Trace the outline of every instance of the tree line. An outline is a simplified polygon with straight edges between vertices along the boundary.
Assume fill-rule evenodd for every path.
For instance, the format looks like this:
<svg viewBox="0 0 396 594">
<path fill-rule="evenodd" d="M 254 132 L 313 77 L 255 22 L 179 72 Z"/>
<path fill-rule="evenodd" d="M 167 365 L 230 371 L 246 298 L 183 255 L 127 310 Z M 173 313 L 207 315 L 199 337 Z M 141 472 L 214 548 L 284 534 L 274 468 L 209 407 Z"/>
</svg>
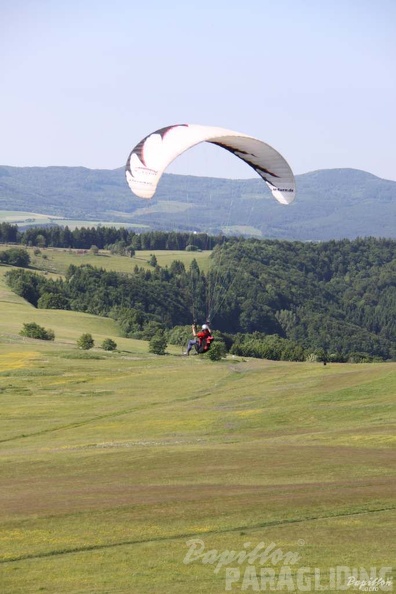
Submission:
<svg viewBox="0 0 396 594">
<path fill-rule="evenodd" d="M 88 265 L 70 266 L 64 279 L 53 280 L 24 269 L 11 270 L 7 274 L 7 281 L 13 290 L 37 307 L 67 309 L 114 317 L 125 336 L 149 339 L 159 330 L 174 333 L 177 328 L 188 328 L 193 320 L 204 321 L 210 313 L 212 324 L 221 334 L 229 349 L 238 354 L 303 360 L 311 353 L 331 354 L 333 360 L 343 361 L 353 356 L 357 360 L 374 358 L 388 359 L 396 356 L 396 244 L 394 240 L 369 238 L 313 243 L 233 238 L 229 238 L 226 242 L 217 244 L 212 253 L 210 270 L 203 273 L 195 259 L 187 269 L 181 261 L 175 260 L 170 266 L 160 267 L 154 261 L 150 270 L 136 266 L 130 274 L 111 272 Z M 189 241 L 183 233 L 181 241 Z"/>
<path fill-rule="evenodd" d="M 211 236 L 205 233 L 165 231 L 151 231 L 139 233 L 126 228 L 121 228 L 101 226 L 97 227 L 77 227 L 72 230 L 67 226 L 39 226 L 20 231 L 17 226 L 4 222 L 0 224 L 0 243 L 13 243 L 27 246 L 64 248 L 69 249 L 90 249 L 93 245 L 100 249 L 110 249 L 113 245 L 126 248 L 130 247 L 134 250 L 183 250 L 190 246 L 202 250 L 212 250 L 217 244 L 225 242 L 224 236 Z"/>
</svg>

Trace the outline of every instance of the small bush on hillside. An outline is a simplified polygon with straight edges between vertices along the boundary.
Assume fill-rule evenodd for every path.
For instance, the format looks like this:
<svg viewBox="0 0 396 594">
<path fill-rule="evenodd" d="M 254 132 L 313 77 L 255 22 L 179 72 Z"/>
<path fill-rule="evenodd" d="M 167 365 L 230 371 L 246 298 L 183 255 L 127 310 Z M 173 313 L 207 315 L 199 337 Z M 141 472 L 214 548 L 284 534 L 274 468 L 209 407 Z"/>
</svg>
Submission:
<svg viewBox="0 0 396 594">
<path fill-rule="evenodd" d="M 156 256 L 154 254 L 150 254 L 150 260 L 149 258 L 148 263 L 151 265 L 149 266 L 155 267 L 159 264 L 158 263 Z"/>
<path fill-rule="evenodd" d="M 32 322 L 33 323 L 25 323 L 24 328 L 20 331 L 20 335 L 36 339 L 54 341 L 55 335 L 53 331 L 49 329 L 48 330 L 41 326 L 36 323 Z"/>
<path fill-rule="evenodd" d="M 26 249 L 14 247 L 4 251 L 0 252 L 0 263 L 17 267 L 26 268 L 30 265 L 30 256 Z"/>
<path fill-rule="evenodd" d="M 106 351 L 113 351 L 117 349 L 117 344 L 112 339 L 108 338 L 106 338 L 102 343 L 102 349 Z"/>
<path fill-rule="evenodd" d="M 227 352 L 225 344 L 222 342 L 214 342 L 210 347 L 205 356 L 211 360 L 214 361 L 218 361 L 226 357 Z"/>
<path fill-rule="evenodd" d="M 94 341 L 92 335 L 88 333 L 86 333 L 81 335 L 77 342 L 77 346 L 81 349 L 84 350 L 88 350 L 94 347 Z"/>
<path fill-rule="evenodd" d="M 163 331 L 158 331 L 151 339 L 149 345 L 149 352 L 159 355 L 164 355 L 166 350 L 167 344 L 167 340 L 165 335 Z"/>
</svg>

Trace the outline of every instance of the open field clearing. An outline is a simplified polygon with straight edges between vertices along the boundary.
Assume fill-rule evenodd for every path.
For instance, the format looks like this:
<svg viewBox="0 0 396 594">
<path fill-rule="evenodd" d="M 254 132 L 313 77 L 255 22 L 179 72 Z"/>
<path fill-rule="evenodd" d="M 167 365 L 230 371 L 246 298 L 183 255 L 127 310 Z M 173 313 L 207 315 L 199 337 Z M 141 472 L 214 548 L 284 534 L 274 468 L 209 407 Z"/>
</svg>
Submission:
<svg viewBox="0 0 396 594">
<path fill-rule="evenodd" d="M 68 226 L 70 230 L 74 230 L 76 228 L 106 226 L 118 228 L 124 227 L 129 228 L 137 227 L 140 231 L 145 225 L 135 223 L 129 220 L 129 216 L 125 212 L 125 222 L 85 220 L 69 219 L 64 217 L 28 212 L 0 210 L 0 222 L 6 222 L 12 224 L 18 224 L 19 227 L 29 227 L 46 225 L 51 224 L 56 224 L 63 227 Z M 117 212 L 119 217 L 121 213 Z M 149 231 L 149 226 L 146 227 Z"/>
<path fill-rule="evenodd" d="M 227 591 L 276 591 L 285 567 L 290 566 L 289 587 L 282 590 L 336 592 L 353 568 L 380 569 L 394 564 L 395 496 L 395 422 L 396 363 L 350 365 L 276 362 L 232 357 L 217 363 L 197 357 L 183 358 L 176 347 L 169 347 L 167 356 L 149 355 L 147 342 L 122 339 L 113 320 L 67 311 L 37 310 L 10 292 L 0 276 L 0 452 L 1 590 L 7 594 L 46 593 L 218 593 Z M 206 558 L 191 555 L 191 540 L 202 550 L 249 552 L 262 542 L 277 554 L 242 560 L 229 558 L 219 565 L 214 553 Z M 97 345 L 108 336 L 117 342 L 119 351 L 109 354 L 98 348 L 85 353 L 78 350 L 75 342 L 82 332 L 91 332 Z M 19 337 L 22 323 L 32 321 L 55 331 L 54 343 Z M 259 577 L 261 567 L 273 570 L 272 582 L 253 581 L 252 567 Z M 302 585 L 300 569 L 307 567 Z M 243 576 L 250 567 L 250 582 Z"/>
<path fill-rule="evenodd" d="M 26 248 L 31 258 L 31 268 L 46 271 L 52 273 L 64 275 L 68 267 L 72 264 L 76 266 L 88 264 L 97 267 L 118 272 L 132 272 L 135 266 L 151 269 L 152 267 L 149 263 L 150 257 L 155 254 L 159 266 L 163 267 L 168 266 L 175 260 L 179 260 L 183 262 L 187 268 L 194 258 L 196 259 L 202 271 L 207 271 L 209 267 L 211 251 L 201 251 L 193 252 L 178 250 L 141 250 L 137 251 L 135 256 L 131 258 L 126 256 L 114 255 L 105 250 L 100 250 L 99 255 L 94 255 L 88 250 L 69 250 L 58 248 L 48 248 L 42 249 L 40 255 L 34 255 L 34 248 Z M 10 249 L 3 245 L 0 250 Z"/>
</svg>

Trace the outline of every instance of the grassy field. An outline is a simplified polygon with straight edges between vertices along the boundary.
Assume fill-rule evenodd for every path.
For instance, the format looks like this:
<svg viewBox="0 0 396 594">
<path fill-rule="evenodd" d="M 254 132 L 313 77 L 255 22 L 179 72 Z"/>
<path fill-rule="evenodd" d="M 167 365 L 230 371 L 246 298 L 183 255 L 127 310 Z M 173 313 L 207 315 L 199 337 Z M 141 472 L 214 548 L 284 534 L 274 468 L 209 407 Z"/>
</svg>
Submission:
<svg viewBox="0 0 396 594">
<path fill-rule="evenodd" d="M 121 338 L 113 321 L 75 312 L 36 310 L 8 290 L 0 274 L 0 448 L 1 591 L 10 594 L 38 593 L 216 593 L 229 591 L 319 591 L 331 594 L 345 585 L 348 572 L 390 567 L 394 561 L 395 500 L 394 407 L 396 388 L 396 363 L 350 365 L 274 362 L 232 358 L 216 363 L 196 357 L 183 358 L 176 347 L 169 348 L 166 356 L 149 355 L 147 342 Z M 75 347 L 81 332 L 91 332 L 97 345 L 108 336 L 118 343 L 118 352 L 108 354 L 99 348 L 83 353 Z M 34 321 L 55 331 L 55 342 L 36 341 L 19 336 L 23 322 Z M 249 552 L 262 542 L 268 554 L 243 560 L 242 551 Z M 206 555 L 192 555 L 192 540 Z M 274 577 L 260 583 L 260 568 Z M 233 558 L 218 560 L 227 550 L 236 552 Z M 288 589 L 284 579 L 290 566 Z"/>
<path fill-rule="evenodd" d="M 31 268 L 57 274 L 64 275 L 69 265 L 73 264 L 77 266 L 85 264 L 89 264 L 93 266 L 125 273 L 132 272 L 135 266 L 147 268 L 151 268 L 149 262 L 151 255 L 155 255 L 157 259 L 158 265 L 163 267 L 168 266 L 175 260 L 181 260 L 187 268 L 193 259 L 196 259 L 202 271 L 207 271 L 210 264 L 210 258 L 211 251 L 201 251 L 193 252 L 172 250 L 139 250 L 134 257 L 114 255 L 105 250 L 101 250 L 97 255 L 92 254 L 89 250 L 69 250 L 57 248 L 44 248 L 38 256 L 34 254 L 35 248 L 23 248 L 28 250 L 31 260 Z M 0 251 L 9 249 L 9 246 L 0 246 Z"/>
<path fill-rule="evenodd" d="M 132 228 L 136 227 L 140 229 L 146 226 L 149 231 L 149 225 L 135 224 L 127 220 L 125 222 L 101 221 L 71 219 L 50 215 L 29 212 L 15 211 L 0 210 L 0 222 L 6 222 L 12 224 L 17 224 L 21 227 L 26 227 L 53 224 L 57 224 L 61 226 L 67 226 L 72 230 L 78 227 L 88 227 L 109 226 L 117 228 L 125 227 L 128 228 Z M 121 213 L 117 213 L 118 217 Z"/>
</svg>

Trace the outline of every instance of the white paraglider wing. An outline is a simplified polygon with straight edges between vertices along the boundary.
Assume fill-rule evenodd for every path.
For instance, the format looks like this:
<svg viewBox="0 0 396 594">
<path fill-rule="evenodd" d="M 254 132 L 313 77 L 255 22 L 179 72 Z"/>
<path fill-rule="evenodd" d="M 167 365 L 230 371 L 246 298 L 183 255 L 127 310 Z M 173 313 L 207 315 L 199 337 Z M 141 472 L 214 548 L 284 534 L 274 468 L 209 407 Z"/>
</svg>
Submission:
<svg viewBox="0 0 396 594">
<path fill-rule="evenodd" d="M 159 181 L 164 171 L 173 160 L 190 148 L 202 142 L 209 142 L 217 145 L 231 152 L 252 167 L 264 180 L 275 198 L 282 204 L 290 204 L 295 198 L 295 182 L 293 173 L 287 162 L 277 151 L 267 144 L 255 138 L 223 128 L 186 124 L 165 127 L 150 134 L 137 144 L 128 157 L 126 168 L 126 178 L 129 186 L 133 193 L 142 198 L 152 198 L 155 193 Z"/>
</svg>

